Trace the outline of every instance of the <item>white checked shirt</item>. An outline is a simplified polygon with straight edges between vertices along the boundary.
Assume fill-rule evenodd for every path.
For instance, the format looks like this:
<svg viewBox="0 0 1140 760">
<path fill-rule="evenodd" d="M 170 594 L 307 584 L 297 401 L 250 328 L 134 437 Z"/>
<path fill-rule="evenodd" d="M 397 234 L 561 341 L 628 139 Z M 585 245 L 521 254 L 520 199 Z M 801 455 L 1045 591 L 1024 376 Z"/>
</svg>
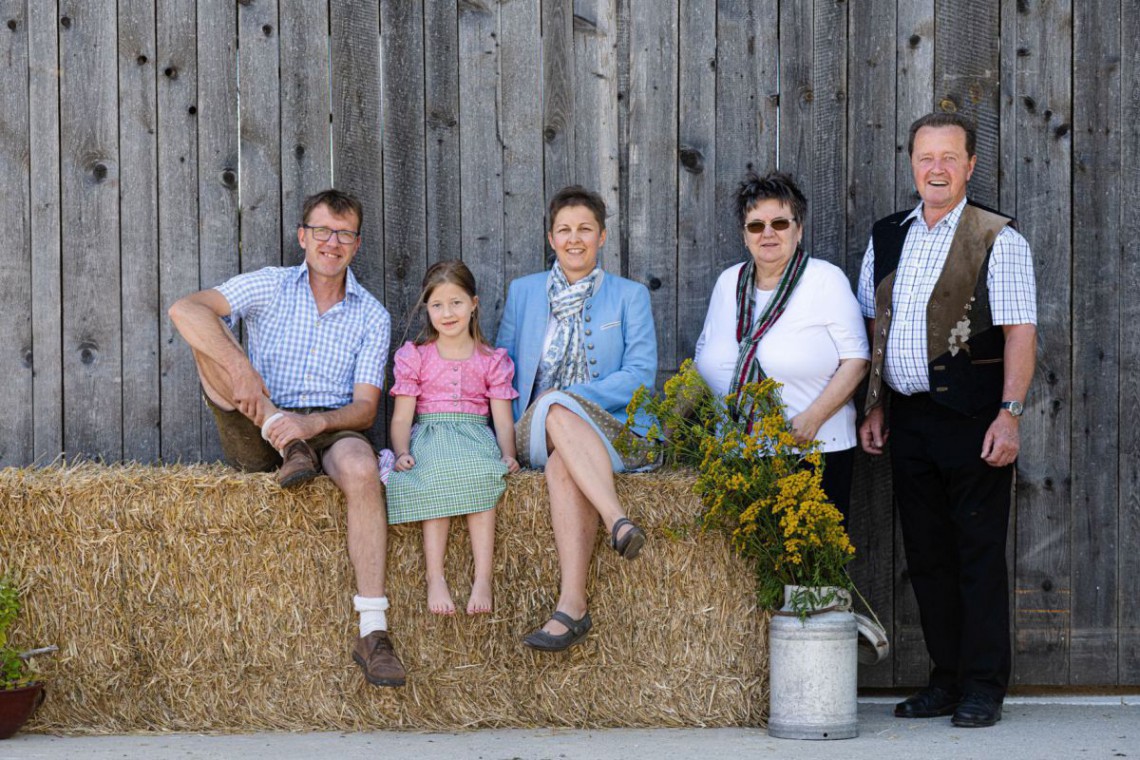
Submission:
<svg viewBox="0 0 1140 760">
<path fill-rule="evenodd" d="M 929 392 L 929 377 L 926 316 L 928 303 L 943 269 L 956 228 L 966 203 L 965 198 L 930 230 L 923 219 L 921 202 L 905 219 L 912 219 L 902 250 L 892 293 L 892 319 L 885 358 L 884 379 L 893 389 L 906 395 Z M 1027 242 L 1016 230 L 1006 225 L 995 238 L 987 269 L 987 283 L 993 325 L 1036 324 L 1036 292 L 1031 251 Z M 873 237 L 867 247 L 860 274 L 857 294 L 864 318 L 875 318 Z"/>
<path fill-rule="evenodd" d="M 252 364 L 265 381 L 274 404 L 282 408 L 320 407 L 341 408 L 353 400 L 353 386 L 361 382 L 383 388 L 390 335 L 390 316 L 384 307 L 347 270 L 345 298 L 320 316 L 309 283 L 307 265 L 292 267 L 269 267 L 236 276 L 216 287 L 231 306 L 231 316 L 225 320 L 231 327 L 243 319 L 249 334 L 249 355 Z"/>
</svg>

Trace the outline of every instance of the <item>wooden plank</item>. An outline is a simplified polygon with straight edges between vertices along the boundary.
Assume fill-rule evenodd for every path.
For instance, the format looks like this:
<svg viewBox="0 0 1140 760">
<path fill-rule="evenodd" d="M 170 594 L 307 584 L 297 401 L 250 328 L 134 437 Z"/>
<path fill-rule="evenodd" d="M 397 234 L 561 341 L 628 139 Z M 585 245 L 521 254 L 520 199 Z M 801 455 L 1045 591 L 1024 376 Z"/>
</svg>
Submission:
<svg viewBox="0 0 1140 760">
<path fill-rule="evenodd" d="M 548 199 L 561 188 L 576 181 L 575 156 L 575 132 L 573 18 L 572 5 L 564 0 L 541 0 L 542 41 L 543 47 L 543 124 L 545 188 Z"/>
<path fill-rule="evenodd" d="M 197 199 L 198 181 L 198 90 L 196 32 L 196 6 L 194 0 L 163 0 L 157 4 L 158 118 L 158 270 L 160 299 L 152 293 L 152 307 L 160 306 L 163 317 L 176 299 L 199 288 L 199 219 Z M 201 457 L 201 409 L 199 382 L 189 346 L 177 337 L 173 325 L 165 317 L 161 322 L 161 440 L 164 459 L 198 461 Z"/>
<path fill-rule="evenodd" d="M 716 185 L 717 235 L 714 255 L 705 263 L 718 272 L 748 255 L 743 243 L 742 231 L 735 212 L 734 198 L 737 187 L 747 168 L 764 173 L 776 167 L 778 88 L 778 3 L 774 0 L 751 2 L 744 0 L 724 0 L 717 4 L 717 34 Z"/>
<path fill-rule="evenodd" d="M 63 452 L 62 283 L 60 199 L 61 187 L 60 169 L 59 44 L 59 15 L 56 0 L 46 0 L 27 6 L 30 165 L 36 169 L 30 172 L 30 192 L 31 290 L 33 385 L 33 458 L 38 464 L 50 461 Z"/>
<path fill-rule="evenodd" d="M 1071 193 L 1070 186 L 1071 98 L 1071 5 L 1066 0 L 1045 4 L 1020 3 L 1009 33 L 1015 37 L 1019 54 L 1015 59 L 1015 92 L 1020 96 L 1015 123 L 1018 227 L 1033 247 L 1038 292 L 1038 368 L 1021 427 L 1021 449 L 1017 472 L 1017 543 L 1015 639 L 1019 682 L 1041 685 L 1069 683 L 1068 655 L 1071 600 L 1071 350 Z"/>
<path fill-rule="evenodd" d="M 239 53 L 238 58 L 240 137 L 241 269 L 247 271 L 282 264 L 281 213 L 281 142 L 278 4 L 277 0 L 238 0 Z"/>
<path fill-rule="evenodd" d="M 503 227 L 503 157 L 499 131 L 502 116 L 499 106 L 498 81 L 500 66 L 498 36 L 499 28 L 498 4 L 471 1 L 460 5 L 458 18 L 460 70 L 461 235 L 463 259 L 474 275 L 479 288 L 488 292 L 500 292 L 504 290 Z M 501 313 L 501 306 L 493 301 L 480 307 L 480 324 L 486 335 L 494 336 Z"/>
<path fill-rule="evenodd" d="M 716 9 L 701 0 L 681 0 L 679 7 L 678 70 L 678 143 L 680 170 L 677 176 L 677 355 L 679 359 L 692 356 L 703 325 L 709 298 L 720 271 L 708 265 L 707 258 L 711 242 L 716 240 L 716 69 Z"/>
<path fill-rule="evenodd" d="M 631 65 L 629 107 L 629 277 L 649 287 L 657 334 L 659 371 L 672 372 L 679 366 L 677 346 L 677 175 L 679 160 L 677 149 L 677 87 L 678 43 L 677 2 L 631 5 L 630 44 Z"/>
<path fill-rule="evenodd" d="M 573 0 L 574 95 L 574 181 L 601 194 L 607 206 L 607 226 L 620 231 L 622 211 L 619 198 L 619 160 L 617 78 L 617 0 Z M 617 272 L 624 260 L 621 235 L 616 235 L 606 241 L 598 259 L 602 267 Z"/>
<path fill-rule="evenodd" d="M 161 452 L 160 362 L 159 280 L 156 253 L 159 249 L 158 176 L 157 134 L 159 130 L 156 79 L 155 1 L 127 0 L 120 4 L 118 39 L 119 80 L 120 212 L 130 222 L 122 227 L 120 238 L 123 310 L 123 454 L 126 459 L 147 462 L 157 461 Z M 196 254 L 184 263 L 196 278 Z M 168 406 L 177 407 L 177 402 L 168 395 Z M 187 201 L 180 197 L 178 205 L 185 206 Z M 197 434 L 196 424 L 190 431 Z"/>
<path fill-rule="evenodd" d="M 398 343 L 417 300 L 428 260 L 426 233 L 425 180 L 424 59 L 423 18 L 418 3 L 384 2 L 381 6 L 381 31 L 382 69 L 387 72 L 400 72 L 399 76 L 387 76 L 383 96 L 383 153 L 385 280 L 383 299 L 393 318 L 394 342 Z"/>
<path fill-rule="evenodd" d="M 1120 294 L 1121 240 L 1119 236 L 1121 163 L 1119 128 L 1121 109 L 1119 2 L 1098 1 L 1073 4 L 1073 148 L 1072 239 L 1080 242 L 1072 250 L 1073 431 L 1072 448 L 1072 553 L 1081 560 L 1073 563 L 1069 683 L 1102 685 L 1118 683 L 1118 612 L 1117 607 L 1119 392 L 1120 362 Z"/>
<path fill-rule="evenodd" d="M 541 170 L 543 155 L 541 101 L 534 95 L 542 89 L 542 44 L 539 5 L 529 0 L 514 0 L 502 4 L 500 12 L 501 65 L 503 188 L 504 286 L 517 277 L 543 270 L 545 263 L 544 206 L 543 197 L 544 180 Z M 496 310 L 501 310 L 506 294 L 505 289 L 491 290 L 480 284 L 481 300 Z"/>
<path fill-rule="evenodd" d="M 920 199 L 915 187 L 907 148 L 910 124 L 932 111 L 934 99 L 934 73 L 935 19 L 934 0 L 913 0 L 898 5 L 897 72 L 895 139 L 895 207 L 899 210 L 915 207 Z"/>
<path fill-rule="evenodd" d="M 939 110 L 961 113 L 975 120 L 977 127 L 977 149 L 978 161 L 969 186 L 970 198 L 990 206 L 996 206 L 998 197 L 999 133 L 999 104 L 998 93 L 1000 62 L 999 44 L 1002 36 L 998 3 L 979 3 L 974 0 L 936 0 L 937 22 L 935 29 L 935 100 Z"/>
<path fill-rule="evenodd" d="M 291 265 L 302 263 L 304 256 L 302 249 L 294 243 L 297 226 L 301 221 L 303 202 L 306 197 L 331 186 L 328 38 L 324 32 L 329 26 L 327 3 L 316 3 L 305 0 L 280 0 L 281 192 L 281 233 L 284 263 Z"/>
<path fill-rule="evenodd" d="M 0 444 L 0 467 L 28 465 L 33 459 L 33 371 L 31 193 L 28 176 L 30 150 L 29 129 L 29 90 L 27 83 L 29 60 L 28 20 L 24 0 L 3 0 L 0 4 L 0 15 L 8 27 L 0 37 L 0 78 L 13 85 L 0 88 L 0 154 L 0 172 L 4 185 L 0 198 L 0 218 L 5 219 L 9 254 L 0 283 L 0 377 L 6 378 L 10 402 L 5 426 L 6 434 Z"/>
<path fill-rule="evenodd" d="M 808 129 L 813 136 L 814 156 L 811 168 L 809 206 L 810 247 L 811 254 L 847 269 L 844 254 L 846 194 L 845 162 L 843 152 L 847 139 L 847 36 L 849 3 L 842 0 L 817 0 L 813 19 L 812 96 L 812 123 Z"/>
<path fill-rule="evenodd" d="M 459 102 L 459 72 L 457 14 L 457 3 L 430 2 L 423 8 L 424 82 L 424 105 L 426 125 L 425 188 L 427 252 L 431 260 L 452 260 L 461 258 L 460 240 L 456 232 L 456 210 L 460 208 Z M 508 3 L 510 9 L 533 4 L 529 1 Z M 532 99 L 542 89 L 538 85 L 527 94 Z M 531 172 L 541 165 L 541 157 L 530 166 Z M 505 70 L 504 78 L 518 73 Z M 511 12 L 505 7 L 504 14 Z"/>
<path fill-rule="evenodd" d="M 116 30 L 116 4 L 110 0 L 83 2 L 69 0 L 60 4 L 60 103 L 62 250 L 67 251 L 62 268 L 63 293 L 64 443 L 66 451 L 116 461 L 122 457 L 122 381 L 119 237 L 119 183 Z"/>
<path fill-rule="evenodd" d="M 1119 432 L 1118 471 L 1119 504 L 1118 569 L 1117 601 L 1119 633 L 1118 647 L 1119 657 L 1118 684 L 1133 685 L 1140 683 L 1140 605 L 1135 604 L 1140 595 L 1140 558 L 1132 548 L 1140 545 L 1140 377 L 1135 370 L 1140 364 L 1140 300 L 1132 296 L 1140 289 L 1140 222 L 1127 199 L 1140 197 L 1140 132 L 1140 45 L 1122 44 L 1120 70 L 1120 120 L 1118 125 L 1121 151 L 1119 238 L 1121 249 L 1120 280 Z M 1122 41 L 1140 40 L 1140 6 L 1122 2 L 1119 26 Z"/>
<path fill-rule="evenodd" d="M 237 66 L 237 15 L 233 4 L 227 0 L 197 0 L 198 83 L 198 165 L 199 275 L 198 288 L 214 287 L 240 271 L 238 190 L 239 184 L 239 152 Z M 201 436 L 201 456 L 204 461 L 216 461 L 223 457 L 213 415 L 200 400 L 201 394 L 195 391 L 193 400 L 199 412 Z"/>
<path fill-rule="evenodd" d="M 380 299 L 384 294 L 383 181 L 381 141 L 376 138 L 381 132 L 381 68 L 379 44 L 380 0 L 332 0 L 330 4 L 332 105 L 333 113 L 333 170 L 336 187 L 355 194 L 364 205 L 363 236 L 352 269 L 361 284 Z M 376 443 L 387 441 L 387 414 L 380 413 L 370 433 Z M 394 326 L 402 315 L 392 313 Z"/>
<path fill-rule="evenodd" d="M 853 495 L 853 512 L 860 515 L 859 523 L 868 523 L 862 541 L 869 549 L 864 554 L 869 565 L 876 566 L 883 561 L 879 554 L 891 554 L 891 566 L 869 572 L 876 580 L 884 573 L 892 579 L 892 598 L 882 598 L 878 580 L 872 582 L 873 605 L 891 607 L 893 638 L 890 683 L 898 688 L 926 685 L 930 665 L 924 642 L 917 602 L 910 585 L 901 531 L 895 520 L 890 468 L 886 457 L 874 458 L 861 456 L 857 461 L 865 463 L 869 502 L 865 508 Z M 934 0 L 917 0 L 910 3 L 900 3 L 897 10 L 895 123 L 894 130 L 895 177 L 894 186 L 894 209 L 912 208 L 920 200 L 915 190 L 907 148 L 909 127 L 914 120 L 931 111 L 934 88 Z M 865 247 L 869 228 L 861 239 L 856 237 L 850 250 L 852 257 L 860 245 Z M 884 542 L 881 552 L 871 546 Z"/>
<path fill-rule="evenodd" d="M 779 90 L 780 94 L 779 169 L 791 174 L 808 199 L 809 218 L 804 221 L 803 245 L 808 252 L 814 254 L 815 249 L 811 236 L 813 228 L 810 215 L 814 209 L 815 197 L 812 184 L 814 150 L 813 117 L 815 96 L 813 85 L 814 2 L 781 3 L 779 7 Z"/>
<path fill-rule="evenodd" d="M 632 13 L 631 6 L 634 0 L 617 0 L 617 97 L 621 106 L 618 110 L 619 168 L 619 181 L 618 202 L 621 209 L 629 209 L 629 145 L 630 123 L 628 106 L 631 78 L 630 30 Z M 607 237 L 617 234 L 620 239 L 620 249 L 624 252 L 629 250 L 629 221 L 628 214 L 622 212 L 616 226 Z M 628 261 L 622 260 L 620 270 L 623 276 L 628 276 Z M 665 379 L 659 371 L 659 387 Z"/>
<path fill-rule="evenodd" d="M 848 127 L 846 133 L 847 216 L 844 236 L 838 240 L 845 250 L 833 260 L 844 267 L 852 281 L 856 280 L 873 222 L 895 209 L 895 82 L 900 61 L 897 56 L 895 3 L 882 0 L 861 5 L 848 17 Z M 892 663 L 860 675 L 866 685 L 910 684 L 915 669 L 920 669 L 925 683 L 926 653 L 899 537 L 896 533 L 888 456 L 870 458 L 860 453 L 857 457 L 848 530 L 858 552 L 852 571 L 883 623 L 892 631 Z"/>
</svg>

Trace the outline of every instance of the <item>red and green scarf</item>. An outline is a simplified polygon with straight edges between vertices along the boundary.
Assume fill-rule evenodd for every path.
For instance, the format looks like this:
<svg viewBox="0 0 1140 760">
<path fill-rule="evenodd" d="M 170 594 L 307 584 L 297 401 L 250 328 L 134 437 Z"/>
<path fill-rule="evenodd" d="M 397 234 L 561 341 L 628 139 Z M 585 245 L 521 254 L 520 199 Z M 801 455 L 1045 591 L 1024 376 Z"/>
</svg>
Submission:
<svg viewBox="0 0 1140 760">
<path fill-rule="evenodd" d="M 766 377 L 757 357 L 759 342 L 784 312 L 790 299 L 806 268 L 809 258 L 801 246 L 797 246 L 775 290 L 758 319 L 755 318 L 755 262 L 750 258 L 740 270 L 736 290 L 737 315 L 736 338 L 739 345 L 739 352 L 729 393 L 736 394 L 744 384 L 764 381 Z"/>
</svg>

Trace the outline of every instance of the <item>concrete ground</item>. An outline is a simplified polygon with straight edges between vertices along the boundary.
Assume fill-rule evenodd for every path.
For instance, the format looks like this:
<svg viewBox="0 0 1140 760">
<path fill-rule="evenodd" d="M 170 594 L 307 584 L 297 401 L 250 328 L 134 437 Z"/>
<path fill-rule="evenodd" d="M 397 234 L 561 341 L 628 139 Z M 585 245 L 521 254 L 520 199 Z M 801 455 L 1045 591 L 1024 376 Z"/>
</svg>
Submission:
<svg viewBox="0 0 1140 760">
<path fill-rule="evenodd" d="M 1091 760 L 1140 757 L 1140 696 L 1044 697 L 1006 699 L 1003 722 L 990 729 L 955 729 L 946 718 L 927 720 L 899 720 L 890 715 L 895 698 L 864 698 L 859 703 L 860 736 L 854 739 L 824 742 L 771 739 L 760 729 L 481 730 L 457 733 L 417 733 L 405 732 L 212 735 L 168 734 L 80 737 L 21 734 L 0 743 L 0 760 L 37 760 L 49 758 L 79 758 L 83 760 L 195 758 L 253 760 L 287 758 L 319 759 L 384 758 L 503 760 L 600 760 L 642 758 L 665 760 L 750 757 L 813 760 L 821 758 L 873 758 L 877 760 Z"/>
</svg>

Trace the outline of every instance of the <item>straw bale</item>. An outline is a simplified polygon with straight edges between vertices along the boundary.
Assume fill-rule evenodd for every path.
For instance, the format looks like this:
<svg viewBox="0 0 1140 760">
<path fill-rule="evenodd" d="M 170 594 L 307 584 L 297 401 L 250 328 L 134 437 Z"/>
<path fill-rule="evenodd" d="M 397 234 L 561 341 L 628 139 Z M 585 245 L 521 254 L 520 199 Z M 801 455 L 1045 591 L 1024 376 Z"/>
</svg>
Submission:
<svg viewBox="0 0 1140 760">
<path fill-rule="evenodd" d="M 404 689 L 379 689 L 366 685 L 348 653 L 357 631 L 351 599 L 355 586 L 346 548 L 344 498 L 326 477 L 289 492 L 280 490 L 269 475 L 245 475 L 218 465 L 152 466 L 83 464 L 0 470 L 0 571 L 15 570 L 28 582 L 24 615 L 14 635 L 29 646 L 56 643 L 61 653 L 38 661 L 51 695 L 35 719 L 33 730 L 65 732 L 441 729 L 488 727 L 723 726 L 762 725 L 766 699 L 766 616 L 756 609 L 751 575 L 720 535 L 699 533 L 690 474 L 618 475 L 618 493 L 628 512 L 650 535 L 640 559 L 627 563 L 608 548 L 600 530 L 589 589 L 594 629 L 584 644 L 559 655 L 532 652 L 519 640 L 551 613 L 557 596 L 558 571 L 544 482 L 537 472 L 515 474 L 498 509 L 494 614 L 472 618 L 463 614 L 473 566 L 464 521 L 454 521 L 446 568 L 460 614 L 446 619 L 427 614 L 420 529 L 416 525 L 392 527 L 389 542 L 389 625 L 409 675 Z"/>
</svg>

